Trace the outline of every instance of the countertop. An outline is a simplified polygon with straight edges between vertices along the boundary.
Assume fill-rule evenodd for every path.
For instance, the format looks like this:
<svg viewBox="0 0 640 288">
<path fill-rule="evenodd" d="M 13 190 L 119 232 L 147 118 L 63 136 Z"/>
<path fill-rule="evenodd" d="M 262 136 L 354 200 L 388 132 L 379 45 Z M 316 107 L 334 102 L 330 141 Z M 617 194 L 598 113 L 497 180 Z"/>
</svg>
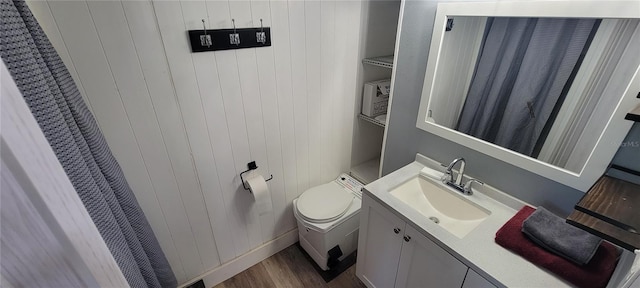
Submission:
<svg viewBox="0 0 640 288">
<path fill-rule="evenodd" d="M 572 287 L 569 283 L 538 267 L 516 254 L 495 243 L 495 232 L 527 203 L 525 203 L 506 194 L 498 191 L 486 184 L 478 189 L 473 189 L 474 193 L 468 199 L 491 211 L 491 215 L 468 234 L 461 239 L 439 226 L 391 195 L 389 191 L 419 174 L 423 167 L 428 167 L 442 171 L 443 169 L 439 164 L 419 154 L 416 161 L 403 167 L 376 181 L 365 186 L 364 193 L 378 201 L 437 244 L 463 263 L 494 284 L 499 287 Z"/>
</svg>

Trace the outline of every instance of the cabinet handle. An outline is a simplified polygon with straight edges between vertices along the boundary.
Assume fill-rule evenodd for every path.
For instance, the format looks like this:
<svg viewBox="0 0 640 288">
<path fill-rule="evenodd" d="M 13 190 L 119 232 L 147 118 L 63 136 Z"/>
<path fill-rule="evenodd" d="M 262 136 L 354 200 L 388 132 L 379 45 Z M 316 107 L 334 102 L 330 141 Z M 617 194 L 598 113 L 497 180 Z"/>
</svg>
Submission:
<svg viewBox="0 0 640 288">
<path fill-rule="evenodd" d="M 394 228 L 393 230 L 395 234 L 399 234 L 400 231 L 402 231 L 398 228 Z"/>
<path fill-rule="evenodd" d="M 403 240 L 404 238 L 405 242 L 409 242 L 411 238 L 412 237 L 408 235 L 404 235 Z"/>
</svg>

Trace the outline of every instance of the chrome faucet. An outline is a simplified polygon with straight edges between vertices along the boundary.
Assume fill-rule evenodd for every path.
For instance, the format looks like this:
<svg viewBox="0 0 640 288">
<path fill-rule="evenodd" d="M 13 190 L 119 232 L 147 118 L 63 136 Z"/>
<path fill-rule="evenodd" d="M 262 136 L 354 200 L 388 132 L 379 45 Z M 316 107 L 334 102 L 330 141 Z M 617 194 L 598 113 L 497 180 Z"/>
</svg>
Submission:
<svg viewBox="0 0 640 288">
<path fill-rule="evenodd" d="M 447 167 L 445 171 L 442 179 L 443 183 L 463 193 L 471 196 L 470 189 L 465 189 L 465 185 L 462 184 L 463 174 L 464 176 L 465 163 L 466 165 L 465 159 L 461 157 L 462 158 L 457 158 L 452 161 Z M 457 163 L 460 163 L 460 167 L 458 171 L 456 179 L 454 181 L 453 173 L 453 169 Z"/>
<path fill-rule="evenodd" d="M 461 157 L 453 160 L 447 167 L 442 178 L 442 182 L 447 185 L 461 192 L 466 195 L 472 195 L 473 193 L 471 187 L 474 182 L 484 186 L 484 183 L 476 179 L 469 179 L 466 184 L 462 185 L 462 180 L 464 175 L 465 163 L 466 165 L 465 159 Z M 461 163 L 455 182 L 453 176 L 453 169 L 457 163 Z"/>
<path fill-rule="evenodd" d="M 450 186 L 455 185 L 454 188 L 458 189 L 462 189 L 462 179 L 464 174 L 465 164 L 465 159 L 461 157 L 462 158 L 457 158 L 452 161 L 447 167 L 445 171 L 445 173 L 444 180 L 445 184 L 450 185 Z M 454 181 L 453 174 L 453 170 L 454 166 L 458 163 L 461 163 L 458 172 L 455 182 Z"/>
</svg>

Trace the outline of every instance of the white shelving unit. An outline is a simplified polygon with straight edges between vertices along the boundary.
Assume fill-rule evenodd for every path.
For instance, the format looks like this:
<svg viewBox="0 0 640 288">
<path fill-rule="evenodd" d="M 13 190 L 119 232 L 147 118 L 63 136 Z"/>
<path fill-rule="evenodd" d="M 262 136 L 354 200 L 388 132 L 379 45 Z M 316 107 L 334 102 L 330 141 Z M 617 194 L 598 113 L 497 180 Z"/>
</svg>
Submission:
<svg viewBox="0 0 640 288">
<path fill-rule="evenodd" d="M 380 161 L 381 147 L 380 147 L 376 158 L 358 164 L 352 167 L 349 174 L 364 184 L 371 183 L 379 178 L 380 168 Z M 388 73 L 390 74 L 393 68 L 393 55 L 384 56 L 369 58 L 364 58 L 362 61 L 363 64 L 386 68 L 389 69 Z M 370 125 L 377 126 L 373 129 L 380 130 L 385 128 L 386 123 L 369 116 L 359 113 L 358 118 Z M 359 145 L 377 145 L 363 139 L 359 139 L 363 142 Z M 364 137 L 378 137 L 369 135 Z M 367 149 L 371 150 L 371 147 L 364 147 Z M 381 139 L 376 139 L 381 143 L 382 143 Z"/>
<path fill-rule="evenodd" d="M 391 78 L 394 65 L 393 61 L 394 57 L 395 43 L 401 0 L 371 1 L 362 1 L 363 9 L 363 17 L 361 21 L 361 39 L 362 46 L 359 52 L 363 64 L 358 71 L 358 80 L 357 84 L 359 88 L 357 99 L 362 99 L 363 83 Z M 356 122 L 354 126 L 352 148 L 350 174 L 365 185 L 378 179 L 380 175 L 380 166 L 384 134 L 386 123 L 360 113 L 360 109 L 358 109 Z"/>
</svg>

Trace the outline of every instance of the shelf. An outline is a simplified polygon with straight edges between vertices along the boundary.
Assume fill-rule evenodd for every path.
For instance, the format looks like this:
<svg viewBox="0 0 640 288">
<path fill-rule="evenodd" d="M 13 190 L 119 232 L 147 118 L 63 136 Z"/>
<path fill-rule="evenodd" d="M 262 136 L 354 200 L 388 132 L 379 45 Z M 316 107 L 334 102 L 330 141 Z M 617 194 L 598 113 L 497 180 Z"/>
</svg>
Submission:
<svg viewBox="0 0 640 288">
<path fill-rule="evenodd" d="M 627 120 L 631 120 L 636 122 L 640 122 L 640 104 L 638 104 L 635 108 L 628 113 L 627 114 L 625 118 Z"/>
<path fill-rule="evenodd" d="M 385 127 L 385 123 L 377 120 L 371 117 L 367 116 L 363 114 L 359 114 L 358 117 L 359 118 L 365 121 L 375 125 L 379 126 L 383 128 Z"/>
<path fill-rule="evenodd" d="M 393 55 L 389 55 L 387 56 L 383 56 L 370 58 L 366 58 L 362 60 L 362 63 L 381 67 L 389 68 L 393 69 L 393 60 L 394 56 Z"/>
<path fill-rule="evenodd" d="M 640 234 L 631 233 L 607 222 L 580 211 L 574 210 L 567 219 L 567 223 L 582 229 L 590 233 L 610 242 L 630 251 L 635 251 L 640 243 Z"/>
<path fill-rule="evenodd" d="M 640 185 L 629 182 L 606 175 L 603 175 L 575 206 L 575 210 L 566 221 L 571 224 L 580 227 L 616 244 L 627 249 L 632 250 L 640 248 L 640 216 L 637 211 L 640 209 Z"/>
<path fill-rule="evenodd" d="M 361 182 L 366 185 L 378 179 L 380 162 L 380 158 L 375 158 L 375 159 L 365 162 L 357 166 L 352 167 L 350 173 L 355 179 Z"/>
</svg>

